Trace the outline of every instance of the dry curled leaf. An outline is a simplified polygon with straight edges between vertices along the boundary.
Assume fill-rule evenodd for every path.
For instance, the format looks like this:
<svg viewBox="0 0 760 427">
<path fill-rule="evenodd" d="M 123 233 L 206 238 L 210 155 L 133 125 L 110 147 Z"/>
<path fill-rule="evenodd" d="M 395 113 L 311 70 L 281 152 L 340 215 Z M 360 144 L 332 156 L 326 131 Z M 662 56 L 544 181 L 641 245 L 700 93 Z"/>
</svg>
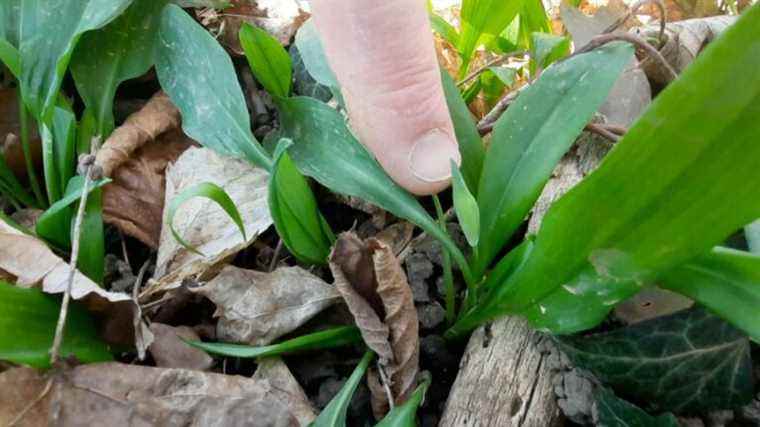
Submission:
<svg viewBox="0 0 760 427">
<path fill-rule="evenodd" d="M 199 341 L 200 338 L 193 329 L 186 326 L 175 327 L 159 323 L 152 323 L 149 328 L 154 335 L 154 339 L 148 350 L 158 367 L 187 369 L 196 370 L 207 370 L 213 365 L 213 359 L 205 352 L 186 343 L 184 340 L 191 340 Z"/>
<path fill-rule="evenodd" d="M 334 286 L 323 281 L 300 267 L 283 267 L 269 273 L 243 269 L 227 265 L 216 277 L 200 288 L 194 288 L 190 290 L 211 300 L 217 307 L 215 314 L 219 319 L 217 326 L 217 338 L 222 341 L 245 343 L 253 345 L 265 345 L 297 328 L 329 306 L 341 300 L 340 295 Z"/>
<path fill-rule="evenodd" d="M 174 218 L 174 228 L 184 240 L 197 249 L 200 253 L 192 252 L 175 240 L 169 227 L 168 209 L 164 210 L 161 235 L 157 258 L 157 265 L 154 278 L 141 297 L 178 287 L 185 278 L 194 277 L 203 278 L 211 276 L 225 260 L 247 247 L 272 224 L 267 201 L 268 174 L 264 170 L 257 168 L 242 160 L 221 156 L 207 148 L 190 148 L 182 154 L 175 164 L 168 166 L 166 174 L 165 206 L 169 205 L 172 199 L 188 187 L 207 182 L 213 183 L 223 188 L 237 208 L 242 218 L 246 234 L 245 240 L 231 218 L 215 203 L 205 198 L 192 198 L 179 207 Z"/>
<path fill-rule="evenodd" d="M 111 363 L 83 365 L 63 372 L 56 377 L 51 389 L 26 415 L 19 425 L 52 425 L 75 426 L 116 425 L 145 426 L 259 426 L 266 427 L 305 426 L 291 407 L 292 402 L 282 400 L 277 381 L 262 376 L 251 379 L 243 377 L 179 369 L 167 369 Z M 38 397 L 48 381 L 32 369 L 21 367 L 0 373 L 0 424 L 5 425 Z"/>
<path fill-rule="evenodd" d="M 411 289 L 401 265 L 387 244 L 379 240 L 370 238 L 364 243 L 353 233 L 343 233 L 337 240 L 330 258 L 330 267 L 335 279 L 335 284 L 352 313 L 366 343 L 380 357 L 380 366 L 388 376 L 390 389 L 396 405 L 406 401 L 415 387 L 419 366 L 419 326 Z M 386 392 L 376 369 L 369 371 L 368 382 L 372 395 L 372 406 L 376 417 L 381 417 L 390 409 Z"/>
</svg>

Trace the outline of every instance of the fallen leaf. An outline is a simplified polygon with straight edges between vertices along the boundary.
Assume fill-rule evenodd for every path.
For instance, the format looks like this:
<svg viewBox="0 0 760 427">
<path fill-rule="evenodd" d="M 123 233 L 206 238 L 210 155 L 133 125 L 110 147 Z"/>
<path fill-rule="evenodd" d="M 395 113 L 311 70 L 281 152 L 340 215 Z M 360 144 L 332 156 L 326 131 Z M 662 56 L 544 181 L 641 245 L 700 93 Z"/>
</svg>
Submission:
<svg viewBox="0 0 760 427">
<path fill-rule="evenodd" d="M 306 426 L 316 419 L 316 415 L 313 407 L 309 401 L 303 390 L 290 371 L 285 363 L 278 357 L 261 358 L 257 361 L 258 367 L 252 378 L 253 380 L 264 381 L 268 381 L 273 387 L 272 393 L 275 398 L 286 403 L 292 414 L 298 421 L 301 426 Z"/>
<path fill-rule="evenodd" d="M 626 324 L 634 324 L 651 319 L 672 314 L 691 307 L 695 304 L 692 300 L 679 294 L 667 290 L 652 287 L 644 289 L 629 299 L 624 301 L 616 306 L 614 310 L 615 316 Z"/>
<path fill-rule="evenodd" d="M 406 221 L 402 221 L 391 225 L 379 232 L 374 237 L 377 239 L 382 241 L 391 248 L 392 252 L 395 256 L 399 256 L 409 245 L 411 243 L 415 226 L 411 223 Z"/>
<path fill-rule="evenodd" d="M 217 326 L 217 338 L 222 341 L 260 345 L 266 345 L 300 326 L 330 305 L 340 301 L 341 297 L 335 287 L 323 281 L 300 267 L 282 267 L 270 273 L 242 269 L 234 266 L 225 266 L 217 276 L 202 287 L 190 289 L 191 291 L 202 295 L 211 300 L 217 307 L 215 314 L 219 319 Z"/>
<path fill-rule="evenodd" d="M 242 160 L 221 156 L 207 148 L 190 148 L 181 155 L 177 162 L 167 168 L 166 179 L 165 206 L 186 188 L 205 182 L 211 182 L 223 188 L 235 204 L 242 217 L 247 239 L 244 240 L 236 224 L 220 207 L 210 200 L 203 198 L 193 198 L 179 207 L 174 218 L 174 228 L 184 240 L 200 253 L 190 251 L 175 240 L 168 224 L 168 212 L 165 208 L 157 258 L 157 266 L 153 279 L 140 298 L 162 291 L 178 287 L 185 278 L 210 276 L 223 261 L 252 244 L 255 239 L 272 224 L 267 202 L 268 173 Z"/>
<path fill-rule="evenodd" d="M 216 374 L 190 370 L 157 368 L 116 363 L 82 365 L 66 371 L 55 379 L 49 393 L 29 411 L 20 425 L 64 425 L 81 426 L 109 424 L 143 426 L 159 425 L 172 426 L 186 425 L 191 426 L 303 426 L 290 402 L 280 399 L 279 381 L 263 377 L 250 379 L 246 377 Z M 0 374 L 0 421 L 5 425 L 39 396 L 47 380 L 30 368 L 15 368 Z M 308 405 L 300 401 L 298 406 Z"/>
<path fill-rule="evenodd" d="M 396 405 L 404 404 L 414 390 L 419 370 L 419 326 L 411 289 L 401 265 L 388 245 L 380 240 L 371 238 L 364 242 L 351 233 L 344 233 L 338 238 L 330 258 L 330 267 L 335 279 L 335 285 L 343 296 L 367 345 L 378 354 L 380 366 L 388 376 L 390 389 Z M 368 383 L 372 396 L 373 411 L 378 420 L 389 411 L 388 397 L 377 370 L 372 368 L 368 375 Z"/>
<path fill-rule="evenodd" d="M 149 328 L 155 337 L 148 350 L 156 363 L 157 367 L 172 368 L 176 368 L 205 371 L 209 369 L 213 363 L 213 359 L 205 352 L 189 345 L 183 340 L 198 341 L 200 338 L 193 329 L 186 326 L 180 326 L 176 327 L 158 323 L 152 323 Z"/>
</svg>

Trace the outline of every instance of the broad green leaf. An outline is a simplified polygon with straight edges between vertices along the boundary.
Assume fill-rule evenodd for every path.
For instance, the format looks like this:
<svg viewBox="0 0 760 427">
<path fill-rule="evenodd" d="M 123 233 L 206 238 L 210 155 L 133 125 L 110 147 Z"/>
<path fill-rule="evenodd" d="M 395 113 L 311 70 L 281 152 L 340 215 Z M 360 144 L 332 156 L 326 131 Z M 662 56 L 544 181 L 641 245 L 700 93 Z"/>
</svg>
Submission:
<svg viewBox="0 0 760 427">
<path fill-rule="evenodd" d="M 22 0 L 5 0 L 0 3 L 0 38 L 6 41 L 17 50 L 19 45 L 20 32 L 21 28 L 21 21 L 20 17 L 21 13 L 21 6 Z"/>
<path fill-rule="evenodd" d="M 45 122 L 51 117 L 61 83 L 76 44 L 83 33 L 102 27 L 122 13 L 130 4 L 132 0 L 23 0 L 21 4 L 20 16 L 19 49 L 21 57 L 21 86 L 24 99 L 30 110 L 38 120 Z"/>
<path fill-rule="evenodd" d="M 416 413 L 423 401 L 432 379 L 430 375 L 426 375 L 419 386 L 415 390 L 414 392 L 406 402 L 390 411 L 375 427 L 417 427 L 417 418 Z"/>
<path fill-rule="evenodd" d="M 451 160 L 453 197 L 453 202 L 456 214 L 463 232 L 470 246 L 474 247 L 477 246 L 480 234 L 480 214 L 478 208 L 477 202 L 468 189 L 463 177 L 455 163 Z"/>
<path fill-rule="evenodd" d="M 290 57 L 278 40 L 273 37 L 263 30 L 244 22 L 239 31 L 240 42 L 251 69 L 256 78 L 269 93 L 275 96 L 286 97 L 290 95 L 292 72 Z"/>
<path fill-rule="evenodd" d="M 760 6 L 754 6 L 707 48 L 677 80 L 670 84 L 609 154 L 600 167 L 553 205 L 545 217 L 530 259 L 486 299 L 483 306 L 456 327 L 461 332 L 483 320 L 503 313 L 521 311 L 543 299 L 564 284 L 572 283 L 581 272 L 595 271 L 602 277 L 620 282 L 651 283 L 661 274 L 705 252 L 760 215 L 760 201 L 755 190 L 760 184 L 755 162 L 760 156 L 760 145 L 753 142 L 760 131 L 760 81 L 744 70 L 760 68 L 760 57 L 752 49 L 757 46 L 757 30 L 760 26 Z M 484 220 L 480 222 L 485 235 L 489 231 Z"/>
<path fill-rule="evenodd" d="M 348 129 L 342 115 L 317 99 L 301 97 L 278 100 L 283 135 L 293 140 L 294 145 L 287 151 L 301 172 L 313 178 L 326 187 L 338 193 L 361 198 L 419 226 L 442 243 L 456 260 L 469 282 L 472 278 L 461 253 L 452 240 L 437 224 L 414 197 L 396 184 L 383 170 L 371 155 L 356 139 Z"/>
<path fill-rule="evenodd" d="M 71 221 L 73 213 L 71 205 L 76 203 L 80 199 L 82 191 L 81 181 L 78 181 L 78 186 L 72 186 L 71 191 L 67 191 L 66 195 L 49 207 L 38 219 L 35 228 L 35 233 L 40 237 L 50 242 L 55 246 L 62 249 L 68 249 L 71 244 Z M 110 179 L 105 178 L 91 184 L 89 188 L 91 192 L 110 182 Z"/>
<path fill-rule="evenodd" d="M 308 71 L 313 78 L 319 83 L 325 86 L 333 88 L 338 88 L 339 84 L 327 60 L 322 43 L 313 20 L 309 19 L 301 27 L 298 31 L 295 37 L 295 44 Z"/>
<path fill-rule="evenodd" d="M 45 294 L 36 289 L 22 289 L 0 281 L 0 352 L 0 360 L 27 365 L 37 368 L 49 368 L 49 351 L 52 345 L 60 308 L 59 298 Z M 68 316 L 60 353 L 62 357 L 74 356 L 81 362 L 87 363 L 113 360 L 108 348 L 99 338 L 94 321 L 89 315 L 77 302 L 73 301 L 69 307 Z"/>
<path fill-rule="evenodd" d="M 511 86 L 514 82 L 516 77 L 517 71 L 513 68 L 506 67 L 500 66 L 492 66 L 487 69 L 494 74 L 505 86 Z"/>
<path fill-rule="evenodd" d="M 459 40 L 460 36 L 456 28 L 439 15 L 431 11 L 430 10 L 429 16 L 432 29 L 450 44 L 455 47 L 459 45 Z"/>
<path fill-rule="evenodd" d="M 287 148 L 293 144 L 290 140 L 282 139 L 275 150 L 273 171 L 269 183 L 268 201 L 271 215 L 276 229 L 284 244 L 293 255 L 301 261 L 310 264 L 326 264 L 334 238 L 333 234 L 318 210 L 317 202 L 306 179 L 298 170 L 286 152 Z"/>
<path fill-rule="evenodd" d="M 157 35 L 161 9 L 167 4 L 169 0 L 134 0 L 122 15 L 100 30 L 85 33 L 77 45 L 71 61 L 71 70 L 77 89 L 96 124 L 95 134 L 106 138 L 114 128 L 113 103 L 117 87 L 124 81 L 141 76 L 148 71 L 154 62 L 155 42 Z"/>
<path fill-rule="evenodd" d="M 77 269 L 91 279 L 94 283 L 102 284 L 104 275 L 105 249 L 103 220 L 102 213 L 102 188 L 94 188 L 88 195 L 81 227 L 79 254 L 77 262 Z M 84 182 L 84 176 L 74 176 L 68 183 L 66 194 L 81 194 Z M 74 237 L 74 227 L 75 215 L 72 216 L 70 230 L 72 242 Z M 71 210 L 75 214 L 79 203 L 75 203 Z"/>
<path fill-rule="evenodd" d="M 355 391 L 375 354 L 371 351 L 367 351 L 356 368 L 338 393 L 323 410 L 319 415 L 315 421 L 309 427 L 345 427 L 347 410 L 352 397 Z"/>
<path fill-rule="evenodd" d="M 668 316 L 657 318 L 611 332 L 584 337 L 563 338 L 558 341 L 561 348 L 577 366 L 590 370 L 604 383 L 614 388 L 619 394 L 648 402 L 655 410 L 679 412 L 705 412 L 718 409 L 740 406 L 750 401 L 753 395 L 752 366 L 749 349 L 749 342 L 743 334 L 720 319 L 701 309 L 691 309 Z"/>
<path fill-rule="evenodd" d="M 547 69 L 536 82 L 523 92 L 495 124 L 491 146 L 485 160 L 478 193 L 482 235 L 479 246 L 479 255 L 474 268 L 476 274 L 482 274 L 508 241 L 529 212 L 557 163 L 572 144 L 598 108 L 605 100 L 610 89 L 632 57 L 633 49 L 627 44 L 613 43 L 593 52 L 576 56 Z"/>
<path fill-rule="evenodd" d="M 752 252 L 757 254 L 760 253 L 760 220 L 756 220 L 745 227 L 745 235 L 749 250 Z"/>
<path fill-rule="evenodd" d="M 215 39 L 189 15 L 176 5 L 169 4 L 162 11 L 156 55 L 156 70 L 162 87 L 182 114 L 182 127 L 186 134 L 203 145 L 223 155 L 245 159 L 269 171 L 271 167 L 271 160 L 252 134 L 249 113 L 231 59 Z"/>
<path fill-rule="evenodd" d="M 598 425 L 601 427 L 679 427 L 677 419 L 672 413 L 668 413 L 655 417 L 647 413 L 638 407 L 624 400 L 619 398 L 611 391 L 604 387 L 599 387 L 594 393 L 594 398 L 598 413 Z"/>
<path fill-rule="evenodd" d="M 257 347 L 237 344 L 215 343 L 210 343 L 195 341 L 189 341 L 188 343 L 209 353 L 226 356 L 244 358 L 252 358 L 284 355 L 311 350 L 325 349 L 345 346 L 363 342 L 358 328 L 351 326 L 346 326 L 326 330 L 294 338 L 275 344 Z"/>
<path fill-rule="evenodd" d="M 21 73 L 20 54 L 17 49 L 6 40 L 1 38 L 0 39 L 0 60 L 11 72 L 15 78 L 19 78 Z"/>
<path fill-rule="evenodd" d="M 531 47 L 531 56 L 533 71 L 537 68 L 544 69 L 554 62 L 569 54 L 570 52 L 570 38 L 541 32 L 534 32 L 530 35 L 532 40 Z"/>
<path fill-rule="evenodd" d="M 741 251 L 719 247 L 684 264 L 664 274 L 657 282 L 660 286 L 682 294 L 698 302 L 748 334 L 755 342 L 760 342 L 760 256 Z"/>
<path fill-rule="evenodd" d="M 551 21 L 544 8 L 542 0 L 524 0 L 519 15 L 519 28 L 516 35 L 517 44 L 525 48 L 533 49 L 535 47 L 532 38 L 532 33 L 538 32 L 552 34 Z"/>
<path fill-rule="evenodd" d="M 472 193 L 476 194 L 485 155 L 485 150 L 472 114 L 463 100 L 454 81 L 445 70 L 441 70 L 443 89 L 454 127 L 462 160 L 460 168 L 468 187 Z"/>
<path fill-rule="evenodd" d="M 465 75 L 474 51 L 483 35 L 488 35 L 494 37 L 498 36 L 513 20 L 522 6 L 523 0 L 463 0 L 461 10 L 461 33 L 459 39 L 458 49 L 462 57 L 463 63 L 460 72 L 460 78 Z"/>
<path fill-rule="evenodd" d="M 204 182 L 186 188 L 179 194 L 170 201 L 167 212 L 168 221 L 172 235 L 177 242 L 190 251 L 203 256 L 195 247 L 184 241 L 174 227 L 173 221 L 179 207 L 186 201 L 196 197 L 202 197 L 211 200 L 224 210 L 237 227 L 241 233 L 244 241 L 247 239 L 244 225 L 239 212 L 234 202 L 223 188 L 211 182 Z"/>
</svg>

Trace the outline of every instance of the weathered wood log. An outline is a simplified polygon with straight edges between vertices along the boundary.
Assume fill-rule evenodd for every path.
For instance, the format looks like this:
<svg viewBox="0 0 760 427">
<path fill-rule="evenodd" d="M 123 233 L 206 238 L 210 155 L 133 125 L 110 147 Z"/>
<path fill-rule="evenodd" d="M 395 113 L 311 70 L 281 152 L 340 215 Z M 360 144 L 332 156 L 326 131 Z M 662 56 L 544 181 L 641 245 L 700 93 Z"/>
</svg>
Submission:
<svg viewBox="0 0 760 427">
<path fill-rule="evenodd" d="M 558 356 L 549 352 L 548 337 L 531 329 L 523 318 L 506 317 L 479 328 L 473 333 L 461 362 L 460 369 L 445 408 L 439 427 L 485 427 L 489 426 L 508 427 L 549 427 L 562 425 L 562 416 L 553 391 L 553 377 L 557 367 Z"/>
</svg>

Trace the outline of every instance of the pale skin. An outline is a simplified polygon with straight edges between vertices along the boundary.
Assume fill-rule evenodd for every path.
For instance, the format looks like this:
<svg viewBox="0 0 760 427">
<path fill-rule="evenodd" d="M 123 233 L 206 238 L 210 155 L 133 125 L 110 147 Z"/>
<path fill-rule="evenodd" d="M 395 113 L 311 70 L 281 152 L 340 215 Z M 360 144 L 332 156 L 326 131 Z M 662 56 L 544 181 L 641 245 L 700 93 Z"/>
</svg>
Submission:
<svg viewBox="0 0 760 427">
<path fill-rule="evenodd" d="M 431 29 L 424 0 L 311 0 L 312 13 L 329 61 L 341 86 L 353 132 L 374 155 L 386 172 L 399 184 L 414 194 L 420 195 L 435 194 L 449 185 L 451 159 L 460 162 L 456 139 L 442 89 Z"/>
</svg>

